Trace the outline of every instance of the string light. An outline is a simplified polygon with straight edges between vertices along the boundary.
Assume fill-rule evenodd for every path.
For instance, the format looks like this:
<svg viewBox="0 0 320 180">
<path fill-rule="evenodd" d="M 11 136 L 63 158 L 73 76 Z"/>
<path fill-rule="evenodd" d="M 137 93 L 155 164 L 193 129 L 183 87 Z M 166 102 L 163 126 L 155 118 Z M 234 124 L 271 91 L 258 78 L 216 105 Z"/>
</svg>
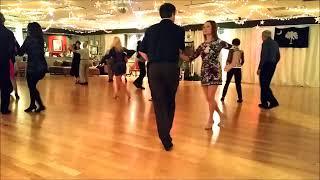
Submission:
<svg viewBox="0 0 320 180">
<path fill-rule="evenodd" d="M 7 24 L 14 26 L 18 24 L 25 26 L 31 21 L 35 21 L 40 22 L 43 27 L 45 27 L 44 31 L 48 31 L 52 27 L 67 29 L 79 33 L 95 32 L 100 30 L 107 31 L 110 29 L 119 29 L 134 28 L 143 29 L 159 21 L 158 11 L 159 7 L 163 2 L 162 0 L 153 0 L 153 8 L 149 9 L 138 9 L 140 1 L 128 0 L 90 0 L 89 9 L 83 7 L 77 6 L 77 1 L 65 0 L 47 1 L 49 0 L 41 0 L 38 7 L 32 9 L 24 7 L 24 1 L 19 0 L 15 3 L 5 4 L 1 4 L 1 11 L 7 16 Z M 292 8 L 288 7 L 285 11 L 292 12 L 299 12 L 299 15 L 281 17 L 273 15 L 266 11 L 266 7 L 248 0 L 236 0 L 232 1 L 218 0 L 212 0 L 207 3 L 202 3 L 186 5 L 187 8 L 179 9 L 176 18 L 176 23 L 180 25 L 197 24 L 202 23 L 208 19 L 213 19 L 219 22 L 233 22 L 242 25 L 253 17 L 260 19 L 270 19 L 285 21 L 302 17 L 314 17 L 316 23 L 319 23 L 319 8 L 308 8 L 301 6 Z M 89 19 L 85 13 L 93 8 L 101 14 L 97 14 Z M 244 8 L 249 8 L 250 10 L 245 17 L 233 17 L 237 14 L 241 13 Z M 60 12 L 66 13 L 66 17 L 60 17 L 55 14 L 58 8 Z M 122 16 L 125 16 L 126 21 L 121 21 Z M 272 3 L 278 3 L 278 0 L 272 0 Z M 264 25 L 264 21 L 262 20 L 259 25 Z M 85 10 L 84 14 L 81 10 Z M 197 10 L 199 7 L 202 9 Z M 191 8 L 192 10 L 186 9 Z"/>
</svg>

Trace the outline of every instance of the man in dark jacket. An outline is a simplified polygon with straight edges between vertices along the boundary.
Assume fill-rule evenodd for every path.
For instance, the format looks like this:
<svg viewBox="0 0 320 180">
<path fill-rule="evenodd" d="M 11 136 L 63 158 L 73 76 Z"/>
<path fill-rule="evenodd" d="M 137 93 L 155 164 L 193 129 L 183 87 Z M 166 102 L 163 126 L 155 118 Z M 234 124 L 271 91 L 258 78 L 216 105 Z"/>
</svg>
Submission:
<svg viewBox="0 0 320 180">
<path fill-rule="evenodd" d="M 161 22 L 150 27 L 146 30 L 144 38 L 141 45 L 141 49 L 139 49 L 141 56 L 148 61 L 148 76 L 155 113 L 159 137 L 166 151 L 170 151 L 173 146 L 172 139 L 170 133 L 173 122 L 175 110 L 175 99 L 176 93 L 179 83 L 179 68 L 178 63 L 180 54 L 185 48 L 184 40 L 185 38 L 185 34 L 184 29 L 175 24 L 174 25 L 176 10 L 175 6 L 169 3 L 164 3 L 160 8 L 159 12 L 162 19 Z M 184 56 L 185 60 L 186 56 Z"/>
<path fill-rule="evenodd" d="M 139 77 L 132 83 L 137 87 L 135 88 L 141 89 L 145 89 L 143 86 L 143 80 L 146 75 L 146 70 L 145 59 L 140 55 L 138 51 L 139 51 L 139 50 L 141 47 L 141 41 L 138 41 L 137 46 L 137 52 L 138 52 L 136 58 L 137 58 L 138 62 L 138 64 L 140 72 Z"/>
<path fill-rule="evenodd" d="M 272 39 L 271 38 L 271 32 L 267 30 L 262 33 L 263 45 L 262 43 L 261 57 L 259 67 L 257 73 L 259 76 L 261 91 L 261 104 L 259 104 L 259 107 L 265 109 L 270 109 L 275 107 L 279 105 L 278 101 L 277 100 L 274 96 L 270 87 L 270 84 L 276 68 L 277 63 L 279 62 L 280 58 L 279 46 L 277 42 Z"/>
<path fill-rule="evenodd" d="M 10 92 L 12 91 L 12 87 L 10 79 L 10 66 L 9 62 L 13 52 L 14 52 L 15 39 L 13 33 L 4 26 L 5 19 L 2 13 L 0 13 L 0 37 L 1 41 L 0 46 L 0 81 L 1 101 L 1 113 L 4 114 L 8 114 L 12 112 L 8 109 L 10 100 Z"/>
</svg>

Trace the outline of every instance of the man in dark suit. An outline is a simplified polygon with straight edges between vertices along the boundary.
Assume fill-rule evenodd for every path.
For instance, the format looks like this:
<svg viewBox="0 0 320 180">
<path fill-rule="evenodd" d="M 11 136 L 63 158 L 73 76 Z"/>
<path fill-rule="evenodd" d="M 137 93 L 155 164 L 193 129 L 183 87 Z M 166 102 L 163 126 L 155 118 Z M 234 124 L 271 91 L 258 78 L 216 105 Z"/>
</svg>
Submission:
<svg viewBox="0 0 320 180">
<path fill-rule="evenodd" d="M 1 101 L 1 113 L 4 114 L 8 114 L 12 112 L 8 109 L 10 100 L 10 93 L 12 89 L 12 87 L 10 79 L 10 67 L 9 62 L 12 55 L 14 51 L 15 39 L 13 33 L 4 26 L 5 19 L 2 13 L 0 13 L 0 37 L 1 41 L 0 46 L 0 81 Z"/>
<path fill-rule="evenodd" d="M 132 83 L 139 89 L 144 89 L 142 90 L 146 89 L 143 87 L 143 80 L 146 74 L 146 71 L 145 60 L 138 52 L 136 59 L 137 57 L 138 63 L 138 64 L 140 72 L 139 77 Z M 141 47 L 141 41 L 138 41 L 137 44 L 137 53 Z"/>
<path fill-rule="evenodd" d="M 185 38 L 185 34 L 184 29 L 175 24 L 174 25 L 176 10 L 175 6 L 169 3 L 164 3 L 160 8 L 159 12 L 162 19 L 161 22 L 150 27 L 146 30 L 144 38 L 141 45 L 140 53 L 143 58 L 149 61 L 148 64 L 148 75 L 152 98 L 155 112 L 158 131 L 159 136 L 166 151 L 170 151 L 173 146 L 170 134 L 174 117 L 175 109 L 175 99 L 176 93 L 179 83 L 179 65 L 178 67 L 179 56 L 186 60 L 187 60 L 186 56 L 182 55 L 182 52 L 185 48 L 184 40 Z"/>
<path fill-rule="evenodd" d="M 277 100 L 274 96 L 270 87 L 270 84 L 276 68 L 278 61 L 279 63 L 280 57 L 279 46 L 277 42 L 272 39 L 271 38 L 271 32 L 267 30 L 262 33 L 263 45 L 262 43 L 261 57 L 259 67 L 257 73 L 259 76 L 261 91 L 261 104 L 259 104 L 259 107 L 265 109 L 270 109 L 275 107 L 279 105 L 278 101 Z"/>
</svg>

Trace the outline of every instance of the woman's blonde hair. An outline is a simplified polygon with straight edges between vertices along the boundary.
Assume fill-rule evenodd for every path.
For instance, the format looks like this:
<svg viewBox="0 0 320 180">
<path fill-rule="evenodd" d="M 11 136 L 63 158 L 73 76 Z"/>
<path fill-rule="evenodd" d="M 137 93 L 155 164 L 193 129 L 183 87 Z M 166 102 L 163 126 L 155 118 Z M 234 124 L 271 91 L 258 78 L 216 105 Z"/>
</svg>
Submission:
<svg viewBox="0 0 320 180">
<path fill-rule="evenodd" d="M 115 48 L 115 50 L 119 52 L 123 50 L 123 49 L 120 38 L 118 37 L 114 37 L 113 40 L 112 44 L 110 49 Z"/>
</svg>

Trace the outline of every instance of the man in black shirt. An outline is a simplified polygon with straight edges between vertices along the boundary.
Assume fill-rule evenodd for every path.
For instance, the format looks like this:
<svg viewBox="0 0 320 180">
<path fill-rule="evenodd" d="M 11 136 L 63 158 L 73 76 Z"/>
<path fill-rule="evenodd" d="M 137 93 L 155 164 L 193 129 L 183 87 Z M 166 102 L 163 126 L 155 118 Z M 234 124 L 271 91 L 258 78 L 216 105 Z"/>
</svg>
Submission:
<svg viewBox="0 0 320 180">
<path fill-rule="evenodd" d="M 143 80 L 146 74 L 146 71 L 145 60 L 138 52 L 136 57 L 138 61 L 138 64 L 140 72 L 139 76 L 133 83 L 137 88 L 142 89 L 144 90 L 145 88 L 143 86 Z M 137 44 L 137 53 L 141 47 L 141 41 L 138 41 Z"/>
<path fill-rule="evenodd" d="M 175 99 L 176 93 L 179 83 L 179 69 L 178 62 L 180 57 L 186 60 L 187 58 L 182 53 L 185 47 L 184 41 L 185 35 L 184 29 L 174 24 L 176 11 L 175 6 L 169 3 L 164 3 L 159 9 L 162 20 L 161 22 L 150 27 L 146 30 L 144 38 L 141 45 L 140 53 L 144 59 L 148 60 L 148 75 L 150 88 L 155 111 L 158 131 L 159 136 L 164 146 L 165 150 L 170 151 L 173 146 L 170 134 L 174 117 L 175 107 Z"/>
<path fill-rule="evenodd" d="M 14 51 L 15 39 L 13 33 L 4 26 L 5 19 L 2 13 L 0 13 L 0 37 L 1 41 L 0 46 L 0 81 L 1 101 L 1 113 L 4 114 L 9 114 L 10 110 L 8 108 L 10 100 L 10 93 L 12 89 L 12 87 L 10 79 L 10 68 L 9 64 L 10 58 L 11 58 Z"/>
</svg>

